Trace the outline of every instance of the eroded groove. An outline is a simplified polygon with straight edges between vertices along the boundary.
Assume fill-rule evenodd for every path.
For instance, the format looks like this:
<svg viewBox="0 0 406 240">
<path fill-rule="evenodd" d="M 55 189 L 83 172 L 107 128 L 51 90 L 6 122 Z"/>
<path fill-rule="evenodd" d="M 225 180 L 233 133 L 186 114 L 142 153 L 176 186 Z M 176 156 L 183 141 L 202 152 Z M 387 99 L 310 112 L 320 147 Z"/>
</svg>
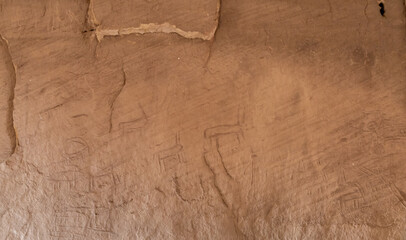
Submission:
<svg viewBox="0 0 406 240">
<path fill-rule="evenodd" d="M 18 145 L 18 140 L 17 133 L 14 121 L 14 100 L 15 96 L 16 78 L 17 69 L 13 61 L 8 41 L 4 36 L 0 34 L 0 40 L 2 43 L 6 51 L 8 59 L 10 63 L 11 80 L 9 90 L 10 88 L 10 95 L 8 101 L 8 108 L 7 119 L 9 123 L 8 126 L 9 127 L 8 132 L 10 139 L 12 151 L 10 155 L 10 156 L 14 154 L 16 151 L 19 144 Z"/>
<path fill-rule="evenodd" d="M 190 39 L 200 39 L 205 41 L 209 41 L 214 39 L 216 33 L 219 26 L 220 15 L 221 5 L 221 0 L 218 0 L 216 12 L 216 25 L 212 31 L 208 34 L 204 34 L 200 32 L 196 31 L 187 31 L 183 30 L 172 24 L 168 23 L 157 24 L 155 23 L 141 24 L 137 27 L 133 27 L 117 29 L 101 29 L 98 27 L 98 23 L 94 14 L 92 0 L 89 0 L 89 7 L 87 20 L 90 27 L 95 27 L 96 29 L 95 33 L 96 37 L 99 42 L 106 36 L 107 37 L 135 34 L 141 35 L 155 33 L 165 33 L 169 34 L 174 33 L 185 38 Z"/>
<path fill-rule="evenodd" d="M 222 0 L 218 0 L 217 4 L 216 15 L 216 25 L 213 31 L 211 39 L 215 40 L 216 34 L 219 28 L 220 24 L 221 16 Z"/>
<path fill-rule="evenodd" d="M 114 94 L 112 101 L 110 105 L 110 109 L 109 124 L 109 134 L 112 130 L 113 125 L 112 123 L 112 119 L 115 106 L 115 103 L 117 99 L 122 92 L 127 82 L 126 72 L 125 72 L 124 68 L 122 68 L 123 78 L 123 80 L 118 91 Z"/>
<path fill-rule="evenodd" d="M 405 19 L 406 22 L 406 0 L 403 0 L 402 4 L 403 2 L 403 12 Z"/>
<path fill-rule="evenodd" d="M 180 187 L 178 179 L 178 177 L 174 177 L 173 179 L 175 186 L 175 192 L 178 197 L 184 202 L 190 203 L 188 199 L 184 198 L 181 193 Z"/>
<path fill-rule="evenodd" d="M 225 207 L 229 209 L 230 208 L 228 202 L 227 204 L 226 198 L 222 191 L 218 185 L 217 179 L 217 175 L 214 168 L 212 167 L 206 158 L 205 156 L 204 158 L 204 162 L 207 167 L 208 167 L 210 171 L 213 175 L 213 184 L 219 195 L 222 202 L 225 206 Z"/>
<path fill-rule="evenodd" d="M 88 0 L 89 5 L 88 6 L 87 14 L 86 19 L 87 28 L 91 29 L 95 29 L 98 25 L 99 27 L 99 22 L 98 22 L 94 13 L 93 7 L 94 8 L 93 4 L 93 0 Z"/>
<path fill-rule="evenodd" d="M 233 179 L 232 175 L 231 175 L 226 166 L 224 162 L 223 156 L 222 155 L 219 149 L 220 147 L 217 141 L 216 146 L 216 150 L 220 159 L 222 166 L 224 170 L 224 171 L 229 178 L 232 179 Z"/>
<path fill-rule="evenodd" d="M 220 26 L 221 18 L 221 13 L 222 3 L 221 1 L 223 0 L 218 0 L 217 7 L 216 24 L 215 31 L 214 29 L 213 37 L 211 40 L 209 47 L 209 51 L 208 56 L 205 62 L 204 67 L 205 68 L 207 68 L 209 62 L 210 62 L 212 54 L 212 49 L 217 36 L 216 34 Z"/>
<path fill-rule="evenodd" d="M 368 0 L 364 1 L 366 2 L 363 12 L 364 12 L 364 15 L 367 21 L 367 25 L 369 23 L 369 19 L 367 15 L 367 9 L 369 5 L 369 4 Z"/>
</svg>

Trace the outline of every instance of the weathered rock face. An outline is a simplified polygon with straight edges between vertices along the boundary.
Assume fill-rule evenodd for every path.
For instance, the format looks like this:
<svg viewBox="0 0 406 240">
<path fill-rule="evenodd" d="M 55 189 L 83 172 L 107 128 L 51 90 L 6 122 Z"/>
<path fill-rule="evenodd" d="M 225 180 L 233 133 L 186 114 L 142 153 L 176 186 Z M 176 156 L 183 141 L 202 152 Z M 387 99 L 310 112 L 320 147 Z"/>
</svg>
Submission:
<svg viewBox="0 0 406 240">
<path fill-rule="evenodd" d="M 281 0 L 171 0 L 0 0 L 0 239 L 244 239 L 405 239 L 406 233 L 406 32 L 404 2 L 397 0 L 377 1 Z"/>
</svg>

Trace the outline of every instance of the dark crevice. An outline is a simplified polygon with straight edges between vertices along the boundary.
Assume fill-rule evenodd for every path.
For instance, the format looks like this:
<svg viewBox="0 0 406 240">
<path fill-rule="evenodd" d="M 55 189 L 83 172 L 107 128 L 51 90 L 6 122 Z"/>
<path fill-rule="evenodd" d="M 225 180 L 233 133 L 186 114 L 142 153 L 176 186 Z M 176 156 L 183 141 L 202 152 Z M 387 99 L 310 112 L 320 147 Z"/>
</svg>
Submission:
<svg viewBox="0 0 406 240">
<path fill-rule="evenodd" d="M 381 2 L 378 4 L 380 8 L 380 12 L 381 16 L 385 17 L 385 7 L 383 2 Z"/>
<path fill-rule="evenodd" d="M 406 0 L 404 0 L 402 1 L 403 5 L 403 13 L 405 17 L 406 20 Z"/>
<path fill-rule="evenodd" d="M 93 28 L 91 29 L 82 31 L 82 33 L 92 32 L 96 30 L 97 29 Z"/>
</svg>

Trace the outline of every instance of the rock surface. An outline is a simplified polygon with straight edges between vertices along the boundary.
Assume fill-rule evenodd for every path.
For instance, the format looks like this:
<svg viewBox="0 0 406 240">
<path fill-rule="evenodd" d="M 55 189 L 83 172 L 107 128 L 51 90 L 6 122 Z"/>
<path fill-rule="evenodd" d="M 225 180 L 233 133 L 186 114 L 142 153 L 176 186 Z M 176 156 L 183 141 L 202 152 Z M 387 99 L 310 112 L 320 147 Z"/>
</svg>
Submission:
<svg viewBox="0 0 406 240">
<path fill-rule="evenodd" d="M 406 233 L 406 47 L 405 3 L 401 0 L 332 1 L 328 0 L 170 0 L 0 0 L 0 239 L 73 239 L 77 240 L 122 239 L 405 239 Z"/>
</svg>

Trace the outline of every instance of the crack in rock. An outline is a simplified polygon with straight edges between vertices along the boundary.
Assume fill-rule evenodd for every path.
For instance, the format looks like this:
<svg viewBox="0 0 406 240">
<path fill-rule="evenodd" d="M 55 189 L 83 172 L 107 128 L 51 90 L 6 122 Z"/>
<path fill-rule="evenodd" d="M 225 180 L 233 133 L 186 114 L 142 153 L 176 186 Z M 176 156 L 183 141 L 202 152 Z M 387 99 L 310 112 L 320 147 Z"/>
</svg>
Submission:
<svg viewBox="0 0 406 240">
<path fill-rule="evenodd" d="M 116 29 L 102 29 L 98 27 L 99 25 L 94 14 L 93 9 L 93 5 L 92 0 L 89 0 L 89 6 L 87 18 L 88 24 L 91 28 L 96 28 L 95 34 L 97 39 L 99 42 L 105 37 L 128 35 L 133 34 L 137 34 L 142 35 L 150 33 L 165 33 L 169 34 L 173 33 L 177 34 L 182 37 L 189 39 L 200 39 L 205 41 L 209 41 L 214 39 L 216 33 L 219 26 L 220 13 L 221 7 L 221 0 L 218 0 L 217 4 L 216 15 L 216 25 L 212 31 L 208 34 L 204 34 L 200 32 L 196 31 L 187 31 L 183 30 L 172 24 L 166 22 L 161 24 L 153 23 L 141 24 L 137 27 L 132 27 Z"/>
<path fill-rule="evenodd" d="M 91 28 L 89 29 L 95 29 L 98 25 L 99 27 L 99 23 L 96 18 L 93 8 L 94 8 L 93 4 L 93 0 L 88 0 L 89 3 L 87 12 L 86 21 L 87 27 Z"/>
<path fill-rule="evenodd" d="M 403 13 L 405 17 L 405 21 L 406 19 L 406 0 L 404 0 L 403 3 L 403 8 L 404 6 Z"/>
<path fill-rule="evenodd" d="M 216 34 L 220 26 L 221 18 L 221 8 L 222 6 L 221 1 L 223 0 L 218 0 L 217 8 L 217 12 L 216 21 L 217 24 L 215 28 L 214 33 L 209 46 L 209 51 L 208 56 L 206 60 L 204 66 L 203 64 L 203 68 L 207 69 L 207 67 L 211 59 L 212 55 L 212 50 L 214 43 L 216 39 Z"/>
<path fill-rule="evenodd" d="M 114 109 L 115 107 L 115 103 L 117 99 L 122 92 L 127 82 L 127 78 L 126 73 L 124 69 L 125 68 L 122 68 L 123 78 L 123 80 L 118 91 L 114 94 L 112 101 L 110 105 L 110 109 L 109 124 L 109 133 L 111 133 L 113 125 L 112 121 Z"/>
<path fill-rule="evenodd" d="M 11 75 L 11 79 L 10 94 L 8 102 L 8 119 L 10 128 L 8 132 L 9 132 L 10 141 L 12 145 L 12 151 L 10 155 L 11 156 L 15 153 L 19 145 L 18 137 L 14 121 L 14 107 L 15 91 L 16 83 L 17 75 L 16 77 L 17 72 L 17 68 L 13 61 L 12 57 L 8 40 L 2 35 L 0 33 L 0 40 L 3 44 L 10 62 L 11 62 L 12 68 Z"/>
<path fill-rule="evenodd" d="M 211 166 L 207 158 L 204 155 L 204 161 L 205 165 L 209 168 L 210 171 L 213 175 L 213 183 L 216 190 L 219 195 L 222 202 L 228 210 L 230 207 L 228 203 L 227 202 L 225 195 L 221 189 L 218 184 L 218 172 L 217 174 L 215 168 Z"/>
</svg>

